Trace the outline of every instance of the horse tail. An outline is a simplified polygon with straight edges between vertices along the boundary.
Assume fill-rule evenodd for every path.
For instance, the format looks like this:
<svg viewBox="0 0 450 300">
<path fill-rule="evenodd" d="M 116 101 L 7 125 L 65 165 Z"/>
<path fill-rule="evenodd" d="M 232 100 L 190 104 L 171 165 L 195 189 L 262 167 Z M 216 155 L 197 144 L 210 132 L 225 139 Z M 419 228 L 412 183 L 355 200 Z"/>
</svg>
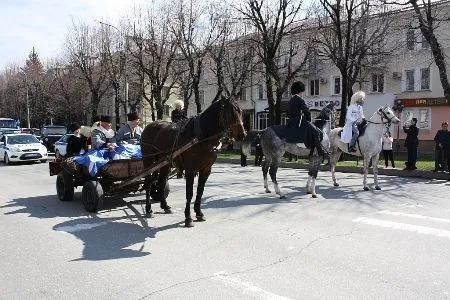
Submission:
<svg viewBox="0 0 450 300">
<path fill-rule="evenodd" d="M 256 130 L 254 131 L 248 131 L 246 136 L 242 142 L 241 145 L 241 150 L 243 154 L 247 156 L 250 155 L 251 150 L 251 146 L 254 141 L 259 137 L 262 132 L 263 131 Z"/>
</svg>

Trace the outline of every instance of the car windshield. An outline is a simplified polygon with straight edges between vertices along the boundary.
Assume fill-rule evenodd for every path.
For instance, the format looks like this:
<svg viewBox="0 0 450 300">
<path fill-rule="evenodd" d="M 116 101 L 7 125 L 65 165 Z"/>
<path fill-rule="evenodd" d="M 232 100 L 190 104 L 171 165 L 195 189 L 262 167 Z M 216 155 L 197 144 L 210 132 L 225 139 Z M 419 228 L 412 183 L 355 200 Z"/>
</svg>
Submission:
<svg viewBox="0 0 450 300">
<path fill-rule="evenodd" d="M 3 128 L 17 128 L 17 122 L 14 120 L 0 120 L 0 127 Z"/>
<path fill-rule="evenodd" d="M 51 127 L 47 128 L 44 128 L 44 134 L 53 135 L 62 135 L 66 134 L 67 130 L 65 127 Z"/>
<path fill-rule="evenodd" d="M 31 135 L 19 135 L 15 136 L 9 136 L 8 139 L 8 144 L 25 144 L 36 143 L 40 143 L 38 139 L 35 136 Z"/>
</svg>

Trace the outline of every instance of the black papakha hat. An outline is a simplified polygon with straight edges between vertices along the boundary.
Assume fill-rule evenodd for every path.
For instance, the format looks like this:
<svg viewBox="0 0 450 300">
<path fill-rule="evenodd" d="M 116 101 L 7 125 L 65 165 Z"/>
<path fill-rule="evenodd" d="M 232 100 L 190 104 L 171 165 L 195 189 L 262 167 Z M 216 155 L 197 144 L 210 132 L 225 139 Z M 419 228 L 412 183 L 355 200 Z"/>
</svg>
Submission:
<svg viewBox="0 0 450 300">
<path fill-rule="evenodd" d="M 127 114 L 127 119 L 128 121 L 132 121 L 140 119 L 139 114 L 138 116 L 137 112 L 132 112 Z"/>
<path fill-rule="evenodd" d="M 109 116 L 104 115 L 100 117 L 100 121 L 102 122 L 111 123 L 111 120 Z"/>
<path fill-rule="evenodd" d="M 72 133 L 77 130 L 81 128 L 79 124 L 77 123 L 73 123 L 69 125 L 68 130 L 71 134 Z"/>
</svg>

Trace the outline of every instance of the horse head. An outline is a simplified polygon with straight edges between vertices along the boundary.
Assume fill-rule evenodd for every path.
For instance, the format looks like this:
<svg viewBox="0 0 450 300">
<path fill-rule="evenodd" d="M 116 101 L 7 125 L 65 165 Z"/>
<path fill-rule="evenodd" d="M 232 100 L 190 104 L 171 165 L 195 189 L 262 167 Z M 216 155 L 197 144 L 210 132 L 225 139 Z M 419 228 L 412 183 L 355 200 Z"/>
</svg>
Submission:
<svg viewBox="0 0 450 300">
<path fill-rule="evenodd" d="M 219 101 L 221 104 L 219 122 L 220 127 L 228 130 L 233 138 L 239 141 L 243 140 L 246 135 L 246 131 L 243 125 L 242 111 L 237 102 L 233 99 L 222 96 Z"/>
<path fill-rule="evenodd" d="M 400 121 L 395 115 L 391 107 L 388 106 L 388 104 L 383 105 L 385 106 L 380 107 L 377 111 L 377 112 L 381 117 L 382 123 L 386 123 L 390 125 L 391 123 L 398 124 Z"/>
</svg>

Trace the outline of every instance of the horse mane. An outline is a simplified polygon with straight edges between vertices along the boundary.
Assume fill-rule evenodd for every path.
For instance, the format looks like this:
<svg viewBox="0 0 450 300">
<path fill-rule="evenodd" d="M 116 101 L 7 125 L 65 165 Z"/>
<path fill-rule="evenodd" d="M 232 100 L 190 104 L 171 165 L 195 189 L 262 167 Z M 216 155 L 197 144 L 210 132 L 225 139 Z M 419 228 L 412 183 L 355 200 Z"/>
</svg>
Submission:
<svg viewBox="0 0 450 300">
<path fill-rule="evenodd" d="M 334 107 L 334 103 L 330 103 L 322 109 L 320 113 L 313 123 L 316 127 L 321 128 L 323 128 L 330 119 L 332 111 L 333 111 Z"/>
</svg>

